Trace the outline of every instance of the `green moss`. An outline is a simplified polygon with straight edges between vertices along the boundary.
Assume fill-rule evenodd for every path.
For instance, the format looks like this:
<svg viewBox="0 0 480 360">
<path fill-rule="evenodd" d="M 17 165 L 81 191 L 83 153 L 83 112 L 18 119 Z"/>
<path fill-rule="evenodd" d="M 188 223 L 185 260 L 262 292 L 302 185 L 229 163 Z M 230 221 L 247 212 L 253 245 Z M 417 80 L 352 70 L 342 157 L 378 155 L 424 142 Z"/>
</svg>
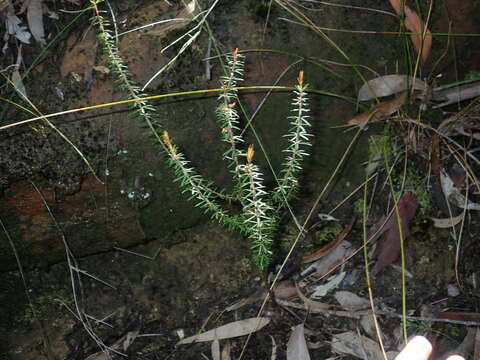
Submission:
<svg viewBox="0 0 480 360">
<path fill-rule="evenodd" d="M 365 203 L 363 196 L 362 198 L 360 198 L 356 201 L 355 202 L 353 206 L 354 213 L 359 216 L 360 219 L 364 219 L 363 218 Z"/>
<path fill-rule="evenodd" d="M 413 165 L 406 169 L 405 178 L 405 182 L 404 191 L 409 191 L 414 193 L 418 203 L 418 214 L 420 219 L 422 219 L 429 216 L 432 210 L 433 206 L 433 201 L 429 191 L 428 186 L 427 179 L 421 169 L 418 169 Z M 402 179 L 401 174 L 397 176 L 396 183 L 398 183 L 398 188 L 400 187 Z"/>
<path fill-rule="evenodd" d="M 52 288 L 50 293 L 44 295 L 40 295 L 33 299 L 31 304 L 25 304 L 23 311 L 18 312 L 15 318 L 16 322 L 24 325 L 28 326 L 32 324 L 36 321 L 40 319 L 45 318 L 47 314 L 51 312 L 54 305 L 60 306 L 62 303 L 68 306 L 72 305 L 72 301 L 66 292 L 62 289 L 58 289 Z"/>
<path fill-rule="evenodd" d="M 322 228 L 320 232 L 318 232 L 316 237 L 317 239 L 316 244 L 319 245 L 325 245 L 329 243 L 335 239 L 340 233 L 342 230 L 342 226 L 338 223 L 333 223 L 332 225 L 324 226 L 326 227 Z"/>
<path fill-rule="evenodd" d="M 406 322 L 407 332 L 409 335 L 412 334 L 427 333 L 431 330 L 429 324 L 426 322 L 411 320 L 407 320 Z"/>
<path fill-rule="evenodd" d="M 368 151 L 369 159 L 371 160 L 379 156 L 390 158 L 394 151 L 394 146 L 392 143 L 392 138 L 387 134 L 382 134 L 378 135 L 373 135 L 369 137 L 368 147 Z"/>
</svg>

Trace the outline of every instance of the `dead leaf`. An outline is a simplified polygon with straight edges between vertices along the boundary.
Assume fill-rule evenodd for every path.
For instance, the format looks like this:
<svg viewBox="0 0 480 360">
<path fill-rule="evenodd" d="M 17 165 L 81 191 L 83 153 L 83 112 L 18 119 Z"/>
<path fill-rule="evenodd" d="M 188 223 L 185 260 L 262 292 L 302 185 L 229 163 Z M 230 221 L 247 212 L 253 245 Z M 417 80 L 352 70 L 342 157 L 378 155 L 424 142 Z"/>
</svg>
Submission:
<svg viewBox="0 0 480 360">
<path fill-rule="evenodd" d="M 43 15 L 42 4 L 43 0 L 29 0 L 27 11 L 27 19 L 30 31 L 37 42 L 38 42 L 42 45 L 46 44 L 44 27 L 43 20 Z"/>
<path fill-rule="evenodd" d="M 449 228 L 455 226 L 460 223 L 463 219 L 464 217 L 464 213 L 461 213 L 461 214 L 455 217 L 440 219 L 442 218 L 431 218 L 434 223 L 434 227 L 439 228 Z"/>
<path fill-rule="evenodd" d="M 18 49 L 18 50 L 15 69 L 12 73 L 11 77 L 11 81 L 13 84 L 15 89 L 22 99 L 23 100 L 24 100 L 28 99 L 25 86 L 23 82 L 22 77 L 19 71 L 20 66 L 22 62 L 22 45 L 20 45 Z"/>
<path fill-rule="evenodd" d="M 370 302 L 366 299 L 362 298 L 355 294 L 351 292 L 347 291 L 337 291 L 334 295 L 335 298 L 342 307 L 353 310 L 360 310 L 365 309 L 370 307 Z"/>
<path fill-rule="evenodd" d="M 446 172 L 442 170 L 440 176 L 440 181 L 443 192 L 446 199 L 452 204 L 460 208 L 470 210 L 480 210 L 480 204 L 467 200 L 459 188 L 456 187 L 453 181 Z"/>
<path fill-rule="evenodd" d="M 356 219 L 356 217 L 353 217 L 350 222 L 334 240 L 320 249 L 309 255 L 303 258 L 300 263 L 303 264 L 315 261 L 324 256 L 330 252 L 338 246 L 340 242 L 344 240 L 346 236 L 350 233 L 351 229 L 352 229 Z"/>
<path fill-rule="evenodd" d="M 271 355 L 270 360 L 276 360 L 277 356 L 277 345 L 273 336 L 271 335 L 269 335 L 271 339 L 272 343 L 272 351 Z"/>
<path fill-rule="evenodd" d="M 361 87 L 358 93 L 358 101 L 364 101 L 382 97 L 388 96 L 406 91 L 412 88 L 416 90 L 426 91 L 427 84 L 421 80 L 407 75 L 398 75 L 395 74 L 378 77 L 370 80 Z"/>
<path fill-rule="evenodd" d="M 321 312 L 325 310 L 330 309 L 331 305 L 329 304 L 323 303 L 316 301 L 310 299 L 303 294 L 301 290 L 297 285 L 296 287 L 297 293 L 299 297 L 309 309 L 309 311 L 316 312 Z"/>
<path fill-rule="evenodd" d="M 232 322 L 214 329 L 184 339 L 178 342 L 177 345 L 181 345 L 196 342 L 201 342 L 225 339 L 247 335 L 261 329 L 270 322 L 270 318 L 262 317 L 256 317 Z"/>
<path fill-rule="evenodd" d="M 453 87 L 440 87 L 433 90 L 433 101 L 442 101 L 432 106 L 434 109 L 450 105 L 451 104 L 474 98 L 480 96 L 480 81 L 476 81 L 470 83 L 452 86 Z"/>
<path fill-rule="evenodd" d="M 377 334 L 376 330 L 374 317 L 373 314 L 369 314 L 365 315 L 362 315 L 360 320 L 360 324 L 363 329 L 364 330 L 366 335 L 370 336 L 372 338 L 376 338 Z"/>
<path fill-rule="evenodd" d="M 294 281 L 289 280 L 282 280 L 277 283 L 273 290 L 274 298 L 282 300 L 290 300 L 297 297 Z M 247 298 L 240 300 L 226 308 L 226 311 L 233 311 L 238 309 L 246 305 L 254 304 L 259 301 L 264 300 L 268 292 L 266 289 L 260 289 L 253 294 Z"/>
<path fill-rule="evenodd" d="M 16 67 L 11 76 L 11 80 L 15 88 L 15 89 L 21 97 L 22 99 L 26 99 L 27 97 L 25 85 L 23 84 L 22 77 L 19 72 L 18 67 Z"/>
<path fill-rule="evenodd" d="M 346 274 L 346 272 L 342 272 L 330 277 L 326 283 L 321 285 L 318 285 L 314 287 L 314 293 L 310 296 L 314 299 L 319 299 L 323 297 L 330 291 L 338 287 L 343 280 Z"/>
<path fill-rule="evenodd" d="M 373 106 L 369 111 L 365 112 L 354 117 L 347 122 L 347 125 L 357 125 L 362 127 L 366 125 L 368 121 L 378 119 L 392 114 L 399 110 L 400 110 L 401 106 L 405 104 L 407 97 L 407 91 L 399 94 L 393 99 L 388 101 L 382 102 Z"/>
<path fill-rule="evenodd" d="M 357 334 L 350 331 L 339 334 L 334 335 L 331 344 L 332 351 L 343 354 L 347 354 L 352 355 L 361 359 L 370 360 L 384 360 L 382 352 L 379 345 L 374 341 L 369 338 Z"/>
<path fill-rule="evenodd" d="M 417 54 L 421 54 L 421 60 L 423 64 L 428 58 L 430 51 L 432 43 L 432 37 L 431 33 L 428 28 L 426 30 L 424 23 L 420 18 L 417 13 L 412 10 L 409 6 L 405 4 L 405 0 L 390 0 L 390 2 L 396 13 L 396 14 L 400 16 L 402 12 L 401 6 L 403 5 L 403 12 L 405 17 L 404 24 L 406 29 L 413 33 L 410 36 L 414 49 Z M 426 36 L 423 38 L 424 31 Z"/>
<path fill-rule="evenodd" d="M 29 44 L 31 35 L 26 26 L 22 26 L 20 25 L 22 21 L 15 15 L 15 11 L 12 5 L 9 5 L 7 9 L 6 25 L 8 34 L 13 35 L 20 41 L 23 43 Z"/>
<path fill-rule="evenodd" d="M 310 356 L 308 351 L 307 344 L 305 338 L 304 328 L 304 324 L 299 324 L 294 328 L 287 344 L 287 360 L 310 360 Z"/>
<path fill-rule="evenodd" d="M 309 274 L 315 273 L 317 277 L 322 277 L 330 271 L 336 266 L 344 261 L 348 257 L 353 253 L 353 249 L 351 244 L 348 241 L 344 240 L 338 245 L 332 251 L 322 258 L 316 261 L 304 270 L 301 274 L 303 277 Z"/>
<path fill-rule="evenodd" d="M 220 348 L 220 344 L 218 339 L 216 339 L 212 342 L 211 347 L 212 359 L 215 360 L 221 360 Z"/>
<path fill-rule="evenodd" d="M 231 360 L 231 344 L 230 340 L 226 339 L 221 354 L 221 359 L 224 360 Z"/>
<path fill-rule="evenodd" d="M 97 65 L 99 66 L 93 66 L 93 69 L 97 72 L 99 72 L 103 74 L 108 74 L 110 73 L 110 69 L 108 67 L 101 65 Z"/>
<path fill-rule="evenodd" d="M 135 330 L 131 331 L 126 334 L 115 342 L 113 345 L 109 346 L 109 348 L 115 351 L 121 350 L 126 351 L 130 345 L 134 342 L 140 331 L 140 328 Z M 112 358 L 108 351 L 100 351 L 95 353 L 88 356 L 85 360 L 109 360 Z"/>
<path fill-rule="evenodd" d="M 400 254 L 400 232 L 396 212 L 394 212 L 385 225 L 387 230 L 378 241 L 379 241 L 377 252 L 377 261 L 372 270 L 372 274 L 375 275 L 386 266 L 395 262 Z M 416 199 L 412 192 L 406 192 L 398 202 L 398 216 L 400 220 L 403 237 L 404 241 L 410 235 L 409 224 L 416 212 L 418 204 Z"/>
</svg>

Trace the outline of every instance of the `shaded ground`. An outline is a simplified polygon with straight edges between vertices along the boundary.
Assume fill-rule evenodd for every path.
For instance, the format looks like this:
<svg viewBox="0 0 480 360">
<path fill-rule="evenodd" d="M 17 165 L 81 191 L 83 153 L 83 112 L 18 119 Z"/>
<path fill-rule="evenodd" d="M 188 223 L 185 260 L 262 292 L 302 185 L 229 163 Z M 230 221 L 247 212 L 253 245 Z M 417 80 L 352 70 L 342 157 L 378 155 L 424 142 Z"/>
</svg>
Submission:
<svg viewBox="0 0 480 360">
<path fill-rule="evenodd" d="M 2 341 L 2 357 L 16 359 L 84 359 L 100 350 L 83 326 L 69 310 L 83 309 L 97 335 L 108 346 L 130 331 L 139 330 L 142 335 L 127 350 L 129 357 L 147 359 L 199 359 L 202 352 L 210 357 L 210 344 L 174 347 L 182 331 L 188 336 L 236 320 L 256 316 L 262 302 L 247 305 L 234 312 L 224 312 L 225 307 L 266 287 L 267 275 L 254 268 L 247 239 L 208 223 L 206 217 L 183 198 L 157 151 L 144 137 L 144 132 L 123 109 L 99 111 L 63 118 L 56 123 L 84 152 L 106 185 L 96 181 L 74 151 L 45 126 L 14 128 L 2 133 L 3 156 L 1 163 L 2 204 L 0 214 L 25 266 L 26 285 L 33 308 L 28 305 L 25 289 L 6 235 L 2 234 L 2 291 L 0 295 Z M 406 243 L 406 268 L 414 277 L 407 280 L 407 308 L 410 315 L 437 318 L 442 311 L 478 313 L 477 256 L 480 252 L 475 236 L 480 226 L 476 213 L 467 216 L 458 257 L 458 285 L 455 270 L 457 244 L 452 238 L 450 229 L 434 229 L 430 217 L 448 217 L 444 203 L 432 201 L 430 210 L 423 202 L 409 229 L 411 233 Z M 97 53 L 98 45 L 86 17 L 71 27 L 25 82 L 34 103 L 45 113 L 124 98 L 123 94 L 115 91 L 112 77 L 90 68 L 106 63 Z M 278 19 L 289 15 L 274 5 L 264 40 L 264 25 L 268 11 L 267 1 L 223 2 L 213 14 L 210 25 L 223 50 L 263 48 L 279 49 L 317 60 L 322 59 L 345 63 L 341 56 L 306 29 Z M 292 208 L 300 222 L 304 221 L 315 200 L 354 135 L 329 126 L 342 124 L 355 113 L 354 105 L 329 97 L 312 97 L 314 146 L 302 180 L 303 190 Z M 218 131 L 213 118 L 214 98 L 156 102 L 167 129 L 196 166 L 222 186 L 231 187 L 228 171 L 222 165 Z M 270 302 L 265 313 L 273 318 L 268 327 L 253 336 L 244 355 L 248 359 L 269 359 L 274 337 L 279 359 L 283 359 L 291 327 L 305 321 L 312 359 L 331 356 L 332 335 L 360 327 L 360 320 L 334 315 L 316 314 L 280 303 L 294 299 L 280 294 L 277 302 Z M 275 54 L 247 54 L 246 85 L 271 85 L 290 64 L 292 68 L 279 84 L 292 85 L 299 69 L 304 69 L 311 87 L 355 98 L 359 86 L 349 66 L 332 67 L 334 75 L 308 62 L 292 65 L 299 58 Z M 383 74 L 395 73 L 402 54 L 402 40 L 379 34 L 328 33 L 354 63 L 364 64 Z M 175 70 L 153 84 L 152 93 L 160 93 L 217 87 L 221 67 L 213 61 L 212 80 L 206 78 L 204 61 L 209 39 L 204 35 L 181 58 Z M 134 33 L 122 39 L 119 44 L 137 81 L 143 84 L 174 52 L 160 54 L 158 50 L 184 32 L 184 27 L 165 33 Z M 366 177 L 360 164 L 368 159 L 368 136 L 385 132 L 382 125 L 374 125 L 365 132 L 315 213 L 329 213 Z M 276 169 L 282 161 L 283 134 L 287 131 L 288 94 L 277 94 L 271 96 L 253 121 Z M 330 28 L 380 31 L 397 29 L 397 19 L 366 11 L 314 5 L 314 11 L 304 11 L 320 25 Z M 480 33 L 474 2 L 447 1 L 434 8 L 431 30 L 447 31 L 447 9 L 455 32 Z M 127 0 L 115 4 L 119 23 L 129 29 L 161 18 L 175 17 L 181 6 L 169 7 L 166 1 L 153 1 L 140 5 Z M 479 53 L 474 38 L 454 38 L 456 57 L 450 50 L 437 69 L 450 81 L 463 78 L 471 70 L 478 70 Z M 389 265 L 374 278 L 372 288 L 376 304 L 389 314 L 401 314 L 402 286 L 400 272 Z M 465 339 L 466 325 L 411 321 L 408 332 L 428 334 L 437 345 L 438 355 L 455 348 Z M 344 266 L 349 277 L 338 287 L 368 298 L 361 252 Z M 290 279 L 299 273 L 294 263 L 325 244 L 327 223 L 312 229 L 292 256 Z M 387 350 L 395 350 L 400 343 L 399 318 L 386 316 L 379 318 Z M 369 227 L 387 212 L 389 194 L 381 174 L 372 206 Z M 298 233 L 290 218 L 285 218 L 276 250 L 279 264 Z M 339 219 L 336 234 L 358 213 L 361 191 L 332 214 Z M 89 273 L 74 279 L 74 295 L 62 237 L 51 216 L 57 220 L 78 262 L 75 267 Z M 429 170 L 428 162 L 418 154 L 409 153 L 411 167 L 423 181 Z M 362 227 L 359 219 L 347 238 L 356 250 L 362 246 Z M 446 48 L 446 38 L 439 37 L 434 40 L 430 69 Z M 265 93 L 254 93 L 243 97 L 251 112 L 259 104 Z M 25 117 L 6 107 L 2 124 Z M 409 134 L 408 126 L 394 128 L 398 144 Z M 245 338 L 232 340 L 232 355 L 239 356 Z M 36 51 L 33 46 L 24 48 L 24 59 L 30 64 Z M 30 181 L 37 185 L 51 208 L 49 212 Z M 52 90 L 45 100 L 44 88 L 62 90 L 65 101 Z M 430 148 L 429 136 L 418 137 L 424 148 Z M 364 326 L 362 333 L 375 340 L 377 335 Z M 442 192 L 434 187 L 425 192 L 434 198 Z M 336 303 L 331 294 L 321 302 Z M 380 6 L 373 2 L 362 2 L 361 6 Z M 457 286 L 460 296 L 447 291 Z M 467 139 L 463 146 L 478 147 Z M 449 171 L 454 163 L 450 160 L 444 164 Z M 397 170 L 393 175 L 400 179 L 403 173 Z M 390 11 L 387 1 L 381 9 Z M 474 175 L 479 169 L 471 163 Z M 265 169 L 265 160 L 257 156 Z M 437 117 L 432 126 L 442 121 Z"/>
</svg>

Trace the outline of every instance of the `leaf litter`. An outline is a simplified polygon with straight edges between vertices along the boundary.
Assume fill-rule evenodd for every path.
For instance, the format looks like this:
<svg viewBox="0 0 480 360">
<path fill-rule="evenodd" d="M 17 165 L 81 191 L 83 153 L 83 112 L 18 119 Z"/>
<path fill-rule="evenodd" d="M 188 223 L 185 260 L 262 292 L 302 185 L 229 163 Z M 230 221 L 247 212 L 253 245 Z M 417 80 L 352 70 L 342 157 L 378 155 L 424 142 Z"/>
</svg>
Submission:
<svg viewBox="0 0 480 360">
<path fill-rule="evenodd" d="M 291 334 L 287 344 L 287 360 L 310 360 L 310 356 L 307 345 L 305 337 L 304 325 L 303 323 L 294 327 Z"/>
<path fill-rule="evenodd" d="M 396 209 L 383 227 L 384 231 L 378 240 L 377 257 L 377 261 L 372 270 L 372 274 L 375 275 L 379 273 L 383 268 L 395 262 L 400 254 L 400 242 L 409 237 L 410 233 L 410 223 L 415 215 L 418 205 L 418 203 L 413 193 L 407 191 L 398 202 L 398 217 L 397 219 Z M 398 218 L 400 221 L 400 228 L 398 222 Z M 400 238 L 402 234 L 403 239 Z"/>
<path fill-rule="evenodd" d="M 197 342 L 203 342 L 226 339 L 243 336 L 260 330 L 270 323 L 270 318 L 264 317 L 256 317 L 232 322 L 227 324 L 193 336 L 184 339 L 178 342 L 177 345 L 182 345 Z"/>
<path fill-rule="evenodd" d="M 390 2 L 395 11 L 398 16 L 404 16 L 404 24 L 406 29 L 413 33 L 410 36 L 415 52 L 421 55 L 421 59 L 422 63 L 426 62 L 429 56 L 432 43 L 432 36 L 430 30 L 425 25 L 423 21 L 416 12 L 411 9 L 405 2 L 405 0 L 390 0 Z"/>
</svg>

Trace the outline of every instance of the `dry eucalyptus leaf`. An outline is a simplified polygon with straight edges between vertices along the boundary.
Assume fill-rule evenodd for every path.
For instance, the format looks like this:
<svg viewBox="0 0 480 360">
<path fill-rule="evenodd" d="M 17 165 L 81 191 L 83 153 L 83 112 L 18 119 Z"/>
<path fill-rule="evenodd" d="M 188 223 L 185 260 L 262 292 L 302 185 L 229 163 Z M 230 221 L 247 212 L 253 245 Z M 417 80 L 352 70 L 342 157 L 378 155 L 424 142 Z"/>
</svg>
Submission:
<svg viewBox="0 0 480 360">
<path fill-rule="evenodd" d="M 221 359 L 224 360 L 231 360 L 231 343 L 228 339 L 226 340 L 221 352 Z"/>
<path fill-rule="evenodd" d="M 323 276 L 336 266 L 345 260 L 349 256 L 354 252 L 352 245 L 348 241 L 344 240 L 337 246 L 326 255 L 315 262 L 304 270 L 300 275 L 305 276 L 310 273 L 315 272 L 319 276 Z"/>
<path fill-rule="evenodd" d="M 343 308 L 348 308 L 354 310 L 358 310 L 365 309 L 370 307 L 370 302 L 366 299 L 362 298 L 355 294 L 351 292 L 347 291 L 336 291 L 334 295 L 335 298 Z"/>
<path fill-rule="evenodd" d="M 480 210 L 480 204 L 472 202 L 466 199 L 464 195 L 462 194 L 460 189 L 456 187 L 453 181 L 445 171 L 441 171 L 440 175 L 440 179 L 442 190 L 446 199 L 452 204 L 460 208 L 470 210 Z"/>
<path fill-rule="evenodd" d="M 449 228 L 454 226 L 460 223 L 464 217 L 464 213 L 461 213 L 461 214 L 455 217 L 447 218 L 431 218 L 434 224 L 434 227 L 441 228 Z"/>
<path fill-rule="evenodd" d="M 424 90 L 427 88 L 427 84 L 421 80 L 407 75 L 398 75 L 394 74 L 375 78 L 367 82 L 361 87 L 358 93 L 358 101 L 364 101 L 382 97 L 388 96 L 408 90 L 412 88 L 416 90 Z"/>
<path fill-rule="evenodd" d="M 270 360 L 276 360 L 277 356 L 277 346 L 275 340 L 273 336 L 269 335 L 271 339 L 272 343 L 272 351 Z"/>
<path fill-rule="evenodd" d="M 22 78 L 19 72 L 18 67 L 16 67 L 16 69 L 12 72 L 11 79 L 12 82 L 15 88 L 15 89 L 21 97 L 23 99 L 27 99 L 27 95 L 25 86 L 23 83 Z"/>
<path fill-rule="evenodd" d="M 433 100 L 439 102 L 434 105 L 433 108 L 438 108 L 450 105 L 451 104 L 474 98 L 480 96 L 480 81 L 476 81 L 470 83 L 452 86 L 453 87 L 443 87 L 437 88 L 433 90 Z"/>
<path fill-rule="evenodd" d="M 343 354 L 347 354 L 352 355 L 358 358 L 366 360 L 384 360 L 382 352 L 379 345 L 374 341 L 369 338 L 359 335 L 353 332 L 349 331 L 344 333 L 338 334 L 333 337 L 331 344 L 332 351 L 338 353 Z"/>
<path fill-rule="evenodd" d="M 340 273 L 335 275 L 329 278 L 327 282 L 325 284 L 319 285 L 314 287 L 315 290 L 314 293 L 310 296 L 314 299 L 319 299 L 323 297 L 330 291 L 338 287 L 339 285 L 343 280 L 346 274 L 346 272 L 342 272 Z"/>
<path fill-rule="evenodd" d="M 319 276 L 323 276 L 331 270 L 336 266 L 344 261 L 348 257 L 354 252 L 352 245 L 347 240 L 343 240 L 338 246 L 326 255 L 320 259 L 316 261 L 302 272 L 301 275 L 304 276 L 313 272 L 314 272 Z"/>
<path fill-rule="evenodd" d="M 368 111 L 360 114 L 354 117 L 347 122 L 347 125 L 355 125 L 364 126 L 371 120 L 379 119 L 390 115 L 401 109 L 401 106 L 405 104 L 407 97 L 407 92 L 402 92 L 404 93 L 397 94 L 395 98 L 391 100 L 382 102 L 374 106 Z"/>
<path fill-rule="evenodd" d="M 368 314 L 366 315 L 362 315 L 360 319 L 360 324 L 361 326 L 365 332 L 365 334 L 375 339 L 377 335 L 376 331 L 374 318 L 373 314 Z"/>
<path fill-rule="evenodd" d="M 396 261 L 400 253 L 400 247 L 401 235 L 403 235 L 403 241 L 410 235 L 410 223 L 414 216 L 418 207 L 418 203 L 413 193 L 407 191 L 398 202 L 398 216 L 400 220 L 400 228 L 399 226 L 396 211 L 390 217 L 384 226 L 387 229 L 378 240 L 379 243 L 376 251 L 377 261 L 372 269 L 372 274 L 376 275 L 380 270 Z M 385 220 L 381 219 L 382 223 Z"/>
<path fill-rule="evenodd" d="M 421 53 L 421 57 L 422 63 L 426 61 L 430 52 L 431 47 L 432 43 L 432 37 L 431 33 L 428 28 L 426 30 L 425 25 L 423 21 L 416 12 L 412 10 L 409 6 L 405 4 L 405 0 L 390 0 L 390 2 L 395 11 L 397 15 L 404 15 L 404 24 L 407 30 L 411 31 L 413 33 L 410 36 L 414 48 L 416 53 L 419 54 Z M 401 10 L 403 5 L 403 11 Z"/>
<path fill-rule="evenodd" d="M 256 318 L 251 318 L 233 322 L 208 331 L 203 333 L 192 336 L 184 339 L 178 342 L 177 345 L 187 344 L 195 342 L 201 342 L 225 339 L 247 335 L 251 333 L 255 332 L 261 329 L 265 326 L 270 322 L 270 318 L 262 317 Z"/>
<path fill-rule="evenodd" d="M 287 360 L 310 360 L 310 356 L 308 350 L 307 344 L 305 338 L 304 328 L 304 324 L 299 324 L 294 328 L 287 344 Z"/>
<path fill-rule="evenodd" d="M 9 5 L 7 9 L 6 23 L 7 31 L 10 35 L 14 35 L 17 39 L 23 43 L 29 44 L 31 35 L 26 26 L 21 26 L 21 21 L 15 14 L 13 6 Z"/>
<path fill-rule="evenodd" d="M 43 15 L 42 4 L 43 0 L 30 0 L 28 4 L 27 13 L 27 19 L 30 30 L 32 34 L 36 41 L 43 45 L 46 44 L 44 27 L 43 20 Z"/>
<path fill-rule="evenodd" d="M 221 360 L 220 348 L 220 344 L 218 339 L 216 339 L 212 342 L 211 347 L 212 359 L 215 360 Z"/>
</svg>

